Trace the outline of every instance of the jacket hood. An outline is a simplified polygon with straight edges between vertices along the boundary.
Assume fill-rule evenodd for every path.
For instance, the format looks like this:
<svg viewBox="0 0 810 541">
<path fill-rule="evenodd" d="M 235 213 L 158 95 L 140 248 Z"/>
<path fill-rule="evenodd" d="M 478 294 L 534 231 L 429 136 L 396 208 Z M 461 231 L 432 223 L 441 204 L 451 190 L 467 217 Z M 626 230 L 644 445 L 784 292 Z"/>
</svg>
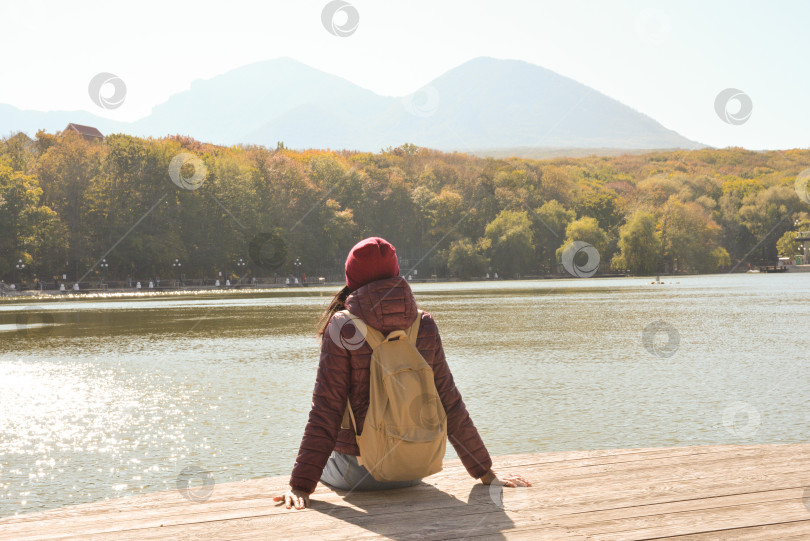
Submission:
<svg viewBox="0 0 810 541">
<path fill-rule="evenodd" d="M 368 283 L 350 294 L 345 303 L 346 308 L 350 313 L 359 318 L 368 325 L 384 334 L 401 329 L 406 329 L 412 324 L 418 313 L 416 303 L 410 287 L 404 277 L 397 276 Z"/>
</svg>

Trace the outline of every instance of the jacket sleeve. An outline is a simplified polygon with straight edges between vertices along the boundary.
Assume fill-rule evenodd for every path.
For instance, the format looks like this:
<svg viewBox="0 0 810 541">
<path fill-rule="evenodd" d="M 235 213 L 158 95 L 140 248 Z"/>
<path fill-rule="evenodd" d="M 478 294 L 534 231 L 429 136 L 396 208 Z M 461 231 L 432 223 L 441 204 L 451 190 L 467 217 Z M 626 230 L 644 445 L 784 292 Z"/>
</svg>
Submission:
<svg viewBox="0 0 810 541">
<path fill-rule="evenodd" d="M 328 330 L 322 338 L 320 359 L 312 398 L 311 409 L 289 484 L 293 488 L 312 493 L 315 489 L 328 459 L 334 449 L 349 394 L 351 370 L 350 361 L 350 352 L 332 339 Z M 353 326 L 345 315 L 337 313 L 329 323 L 342 331 L 347 327 L 344 334 L 352 335 L 355 331 Z"/>
<path fill-rule="evenodd" d="M 454 382 L 452 374 L 446 360 L 437 326 L 434 319 L 427 312 L 423 312 L 417 348 L 421 350 L 423 345 L 428 350 L 432 350 L 434 378 L 435 384 L 446 413 L 447 422 L 448 438 L 469 474 L 475 478 L 479 478 L 491 468 L 492 462 L 489 454 L 467 410 L 461 395 Z"/>
</svg>

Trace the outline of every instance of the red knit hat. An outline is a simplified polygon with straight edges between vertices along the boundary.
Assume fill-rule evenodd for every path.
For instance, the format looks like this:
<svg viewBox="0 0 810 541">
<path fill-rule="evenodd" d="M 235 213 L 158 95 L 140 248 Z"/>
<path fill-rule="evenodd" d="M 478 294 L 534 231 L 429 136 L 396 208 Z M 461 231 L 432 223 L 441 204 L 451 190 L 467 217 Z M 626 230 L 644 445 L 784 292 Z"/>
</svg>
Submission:
<svg viewBox="0 0 810 541">
<path fill-rule="evenodd" d="M 345 263 L 346 285 L 353 291 L 373 281 L 398 276 L 400 271 L 395 249 L 393 245 L 380 237 L 370 237 L 359 242 L 351 249 Z"/>
</svg>

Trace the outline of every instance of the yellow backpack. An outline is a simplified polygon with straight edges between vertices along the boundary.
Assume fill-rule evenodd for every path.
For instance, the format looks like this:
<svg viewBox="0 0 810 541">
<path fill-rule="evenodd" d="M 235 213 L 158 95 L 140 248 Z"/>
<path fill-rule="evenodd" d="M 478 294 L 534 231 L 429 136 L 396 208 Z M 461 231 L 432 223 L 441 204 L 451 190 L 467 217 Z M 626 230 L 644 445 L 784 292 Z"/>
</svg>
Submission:
<svg viewBox="0 0 810 541">
<path fill-rule="evenodd" d="M 357 462 L 367 468 L 375 480 L 382 481 L 402 481 L 419 479 L 441 471 L 447 436 L 446 415 L 435 385 L 433 371 L 416 347 L 416 343 L 422 311 L 408 330 L 396 330 L 385 336 L 344 310 L 357 329 L 365 331 L 365 338 L 371 347 L 369 406 L 361 434 L 357 436 L 357 425 L 349 401 L 342 428 L 354 428 L 360 453 Z M 347 422 L 351 417 L 351 427 Z"/>
</svg>

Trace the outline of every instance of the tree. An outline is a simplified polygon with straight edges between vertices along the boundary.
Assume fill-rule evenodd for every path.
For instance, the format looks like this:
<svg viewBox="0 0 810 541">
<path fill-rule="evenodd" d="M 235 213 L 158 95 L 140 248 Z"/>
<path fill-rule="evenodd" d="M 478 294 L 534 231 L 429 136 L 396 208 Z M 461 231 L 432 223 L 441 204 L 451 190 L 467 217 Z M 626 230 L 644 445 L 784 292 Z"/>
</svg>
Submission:
<svg viewBox="0 0 810 541">
<path fill-rule="evenodd" d="M 449 189 L 444 189 L 429 203 L 432 216 L 432 228 L 433 236 L 438 239 L 449 233 L 456 228 L 466 209 L 463 201 L 463 197 L 458 193 Z"/>
<path fill-rule="evenodd" d="M 0 237 L 0 275 L 13 273 L 15 262 L 21 258 L 35 274 L 53 268 L 64 255 L 66 245 L 64 231 L 55 212 L 47 206 L 39 204 L 43 193 L 36 178 L 18 171 L 14 171 L 7 165 L 0 161 L 0 229 L 3 233 Z"/>
<path fill-rule="evenodd" d="M 43 189 L 44 203 L 57 212 L 67 229 L 70 268 L 78 276 L 81 266 L 89 263 L 93 249 L 91 237 L 93 231 L 85 221 L 88 200 L 85 196 L 94 178 L 99 174 L 102 156 L 105 150 L 102 146 L 85 141 L 81 136 L 75 133 L 69 133 L 58 138 L 39 158 L 36 173 Z"/>
<path fill-rule="evenodd" d="M 801 221 L 797 220 L 795 230 L 786 231 L 779 239 L 776 244 L 777 253 L 781 256 L 791 258 L 800 253 L 801 249 L 801 242 L 796 240 L 797 232 L 810 230 L 810 220 L 805 219 Z"/>
<path fill-rule="evenodd" d="M 636 275 L 650 275 L 657 272 L 661 254 L 661 240 L 660 233 L 656 230 L 657 222 L 656 217 L 652 213 L 644 211 L 638 211 L 630 217 L 625 225 L 621 227 L 618 245 L 620 253 L 614 256 L 611 265 L 614 269 L 620 270 L 625 269 Z"/>
<path fill-rule="evenodd" d="M 575 204 L 575 211 L 579 217 L 588 216 L 595 218 L 599 224 L 600 227 L 606 231 L 613 231 L 621 222 L 623 218 L 616 205 L 616 197 L 615 193 L 604 190 L 598 191 L 587 191 Z"/>
<path fill-rule="evenodd" d="M 741 221 L 753 235 L 755 242 L 749 249 L 755 249 L 752 256 L 756 259 L 767 261 L 773 261 L 777 258 L 776 246 L 772 239 L 778 239 L 793 226 L 791 217 L 803 209 L 803 204 L 792 187 L 782 186 L 772 186 L 766 189 L 744 198 L 743 203 L 739 210 Z M 770 242 L 760 242 L 767 236 L 771 236 Z M 761 243 L 755 248 L 756 243 Z"/>
<path fill-rule="evenodd" d="M 586 216 L 574 221 L 570 223 L 566 229 L 566 237 L 564 242 L 559 247 L 556 253 L 558 261 L 561 259 L 562 254 L 569 244 L 575 241 L 581 241 L 586 242 L 594 247 L 600 255 L 600 260 L 605 261 L 609 255 L 607 251 L 609 239 L 605 231 L 600 228 L 596 219 Z"/>
<path fill-rule="evenodd" d="M 793 185 L 799 172 L 810 167 L 810 149 L 756 152 L 739 149 L 659 152 L 611 157 L 508 159 L 481 158 L 461 153 L 445 153 L 408 144 L 379 153 L 237 146 L 227 147 L 206 144 L 184 136 L 147 139 L 119 134 L 108 135 L 101 143 L 89 143 L 76 134 L 49 134 L 41 130 L 33 141 L 20 134 L 0 140 L 3 191 L 0 195 L 0 273 L 9 280 L 12 256 L 30 262 L 28 269 L 61 275 L 69 258 L 78 278 L 106 253 L 110 280 L 169 273 L 174 257 L 183 259 L 183 272 L 190 278 L 213 277 L 216 270 L 231 270 L 236 259 L 249 259 L 248 246 L 264 232 L 280 236 L 290 263 L 300 256 L 307 273 L 342 279 L 342 262 L 350 246 L 363 236 L 380 235 L 393 241 L 402 260 L 420 261 L 419 273 L 480 275 L 484 263 L 505 276 L 553 269 L 554 257 L 575 239 L 590 243 L 600 252 L 600 259 L 620 267 L 638 271 L 710 272 L 744 258 L 773 259 L 779 249 L 788 252 L 796 248 L 788 232 L 796 219 L 805 219 L 810 208 L 797 195 Z M 208 175 L 198 189 L 188 190 L 173 184 L 168 165 L 181 153 L 193 155 L 204 163 Z M 253 272 L 285 272 L 285 267 L 262 268 L 256 263 Z M 656 239 L 660 242 L 660 265 L 654 268 Z M 187 163 L 183 170 L 189 175 L 195 167 Z"/>
<path fill-rule="evenodd" d="M 547 166 L 542 169 L 541 186 L 541 194 L 544 200 L 557 200 L 565 203 L 571 201 L 571 194 L 574 184 L 570 179 L 566 170 L 561 167 L 555 166 Z"/>
<path fill-rule="evenodd" d="M 464 279 L 468 279 L 472 277 L 482 276 L 486 273 L 489 262 L 488 258 L 481 252 L 488 247 L 488 242 L 479 242 L 477 246 L 468 239 L 462 239 L 457 241 L 453 241 L 450 246 L 447 265 L 451 273 Z"/>
<path fill-rule="evenodd" d="M 9 164 L 13 170 L 31 173 L 36 161 L 38 148 L 36 142 L 32 141 L 28 136 L 21 132 L 10 137 L 4 141 L 0 141 L 0 155 L 6 156 Z"/>
<path fill-rule="evenodd" d="M 501 271 L 503 276 L 514 276 L 525 272 L 529 269 L 533 252 L 531 223 L 526 211 L 517 211 L 503 210 L 485 227 L 485 237 L 491 242 L 490 259 L 493 266 Z"/>
<path fill-rule="evenodd" d="M 694 202 L 683 203 L 676 196 L 671 196 L 663 208 L 658 227 L 662 241 L 665 268 L 672 272 L 712 272 L 727 264 L 729 257 L 728 252 L 719 245 L 720 227 L 702 206 Z"/>
<path fill-rule="evenodd" d="M 532 222 L 533 238 L 535 242 L 535 254 L 538 267 L 548 272 L 552 271 L 556 250 L 564 236 L 568 226 L 575 218 L 575 212 L 567 209 L 555 199 L 545 203 L 529 216 Z"/>
</svg>

